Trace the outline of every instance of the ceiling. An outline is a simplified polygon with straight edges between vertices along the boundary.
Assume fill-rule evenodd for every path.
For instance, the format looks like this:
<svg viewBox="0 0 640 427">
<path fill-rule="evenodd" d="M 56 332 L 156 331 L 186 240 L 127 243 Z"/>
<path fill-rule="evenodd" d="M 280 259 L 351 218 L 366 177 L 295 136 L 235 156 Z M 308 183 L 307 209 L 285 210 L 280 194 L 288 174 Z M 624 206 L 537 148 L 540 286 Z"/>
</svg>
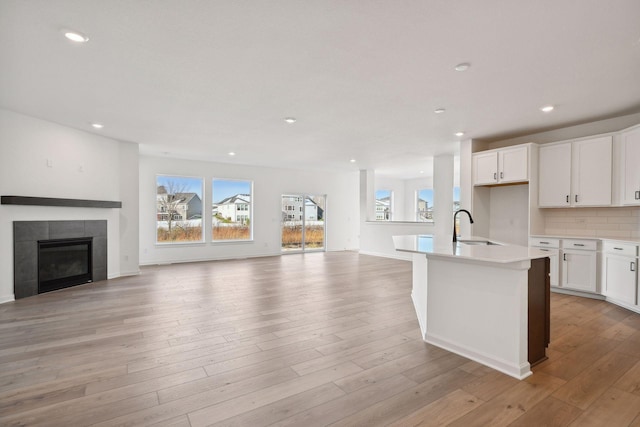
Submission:
<svg viewBox="0 0 640 427">
<path fill-rule="evenodd" d="M 267 1 L 139 0 L 1 0 L 0 11 L 0 107 L 116 139 L 138 143 L 143 154 L 266 166 L 348 171 L 368 168 L 391 177 L 411 178 L 428 169 L 434 155 L 458 152 L 460 138 L 493 140 L 633 113 L 640 112 L 640 1 L 636 0 L 388 0 L 271 0 Z M 89 42 L 77 45 L 62 37 L 67 28 L 87 34 Z M 464 61 L 472 65 L 467 71 L 457 72 L 453 68 Z M 547 103 L 557 107 L 549 114 L 538 109 Z M 103 130 L 92 129 L 92 122 L 103 123 Z M 296 123 L 286 124 L 285 117 L 296 117 Z M 436 108 L 445 108 L 444 114 L 434 114 Z M 464 130 L 462 138 L 453 133 Z"/>
</svg>

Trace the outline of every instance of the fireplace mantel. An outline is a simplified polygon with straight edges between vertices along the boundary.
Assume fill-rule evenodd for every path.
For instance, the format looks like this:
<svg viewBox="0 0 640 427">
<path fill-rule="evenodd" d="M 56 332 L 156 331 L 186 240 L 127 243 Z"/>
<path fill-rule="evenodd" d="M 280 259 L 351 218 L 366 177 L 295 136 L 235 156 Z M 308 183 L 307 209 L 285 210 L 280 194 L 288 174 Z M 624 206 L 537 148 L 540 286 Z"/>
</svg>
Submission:
<svg viewBox="0 0 640 427">
<path fill-rule="evenodd" d="M 122 208 L 122 201 L 116 201 L 93 200 L 77 199 L 53 198 L 22 196 L 0 196 L 0 204 L 5 205 L 30 205 L 43 206 L 66 207 L 106 208 Z"/>
</svg>

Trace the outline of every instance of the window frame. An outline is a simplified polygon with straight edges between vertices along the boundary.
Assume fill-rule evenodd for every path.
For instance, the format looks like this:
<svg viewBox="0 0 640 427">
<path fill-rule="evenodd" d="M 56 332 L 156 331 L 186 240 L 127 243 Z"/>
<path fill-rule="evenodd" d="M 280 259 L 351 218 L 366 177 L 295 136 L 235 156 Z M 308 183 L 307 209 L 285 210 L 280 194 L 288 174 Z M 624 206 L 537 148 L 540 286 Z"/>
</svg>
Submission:
<svg viewBox="0 0 640 427">
<path fill-rule="evenodd" d="M 210 181 L 211 183 L 211 218 L 210 222 L 211 226 L 211 232 L 209 233 L 209 237 L 212 244 L 243 243 L 254 241 L 254 181 L 249 179 L 232 178 L 212 177 Z M 249 183 L 249 202 L 244 206 L 248 205 L 246 209 L 238 209 L 239 205 L 235 205 L 234 214 L 237 219 L 238 215 L 237 212 L 242 212 L 241 217 L 247 217 L 249 224 L 249 238 L 221 239 L 215 239 L 214 234 L 214 221 L 213 208 L 215 203 L 215 195 L 214 191 L 215 187 L 215 181 L 225 181 L 245 183 Z M 237 196 L 244 193 L 237 193 L 233 195 L 225 197 L 221 200 L 231 197 Z"/>
<path fill-rule="evenodd" d="M 201 176 L 193 176 L 159 173 L 155 175 L 156 199 L 155 206 L 156 204 L 155 239 L 155 245 L 162 246 L 187 245 L 198 245 L 206 243 L 205 236 L 204 207 L 206 206 L 205 189 L 205 178 Z M 158 187 L 166 185 L 160 181 L 162 178 L 196 180 L 200 180 L 200 194 L 197 192 L 194 193 L 199 196 L 201 202 L 200 211 L 200 218 L 183 220 L 181 214 L 168 212 L 166 210 L 166 205 L 159 209 L 158 202 Z M 158 222 L 167 220 L 158 220 L 159 216 L 167 217 L 171 216 L 173 221 L 190 221 L 199 220 L 201 231 L 199 240 L 170 241 L 160 241 L 158 238 Z M 177 216 L 181 217 L 178 219 L 174 218 Z"/>
</svg>

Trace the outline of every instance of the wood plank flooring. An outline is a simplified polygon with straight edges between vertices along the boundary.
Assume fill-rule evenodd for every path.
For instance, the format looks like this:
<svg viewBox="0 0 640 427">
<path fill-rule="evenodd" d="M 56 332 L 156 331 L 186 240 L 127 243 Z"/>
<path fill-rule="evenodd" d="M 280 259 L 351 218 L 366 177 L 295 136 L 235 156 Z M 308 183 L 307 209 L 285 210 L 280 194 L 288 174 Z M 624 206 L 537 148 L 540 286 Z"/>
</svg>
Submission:
<svg viewBox="0 0 640 427">
<path fill-rule="evenodd" d="M 45 294 L 0 305 L 0 426 L 139 426 L 328 426 L 627 426 L 640 427 L 640 315 L 601 301 L 552 293 L 550 358 L 536 367 L 531 377 L 522 382 L 421 341 L 410 297 L 411 263 L 362 255 L 352 252 L 298 254 L 266 258 L 146 267 L 139 276 L 101 282 Z"/>
</svg>

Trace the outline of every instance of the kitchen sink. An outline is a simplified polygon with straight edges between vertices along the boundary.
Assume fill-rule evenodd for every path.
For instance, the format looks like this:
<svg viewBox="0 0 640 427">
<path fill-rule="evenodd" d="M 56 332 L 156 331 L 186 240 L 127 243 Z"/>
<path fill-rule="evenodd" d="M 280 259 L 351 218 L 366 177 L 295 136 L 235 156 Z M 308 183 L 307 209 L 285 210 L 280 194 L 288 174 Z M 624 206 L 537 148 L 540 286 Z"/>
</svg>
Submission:
<svg viewBox="0 0 640 427">
<path fill-rule="evenodd" d="M 501 245 L 487 240 L 457 240 L 457 242 L 462 244 L 469 245 Z"/>
</svg>

